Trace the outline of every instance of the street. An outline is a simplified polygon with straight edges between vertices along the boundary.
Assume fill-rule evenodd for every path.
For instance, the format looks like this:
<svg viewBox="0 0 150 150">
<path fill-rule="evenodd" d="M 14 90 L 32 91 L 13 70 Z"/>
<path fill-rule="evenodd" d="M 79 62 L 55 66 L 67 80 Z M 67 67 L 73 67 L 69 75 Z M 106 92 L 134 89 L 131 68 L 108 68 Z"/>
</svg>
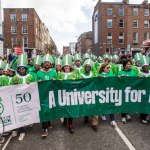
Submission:
<svg viewBox="0 0 150 150">
<path fill-rule="evenodd" d="M 116 130 L 110 124 L 109 116 L 107 114 L 107 121 L 102 121 L 100 118 L 99 128 L 97 132 L 92 130 L 92 128 L 88 125 L 84 125 L 83 120 L 83 118 L 74 119 L 75 128 L 75 132 L 74 134 L 70 134 L 67 130 L 67 129 L 63 127 L 60 121 L 61 120 L 57 120 L 52 123 L 53 127 L 52 129 L 49 129 L 49 134 L 47 138 L 42 140 L 41 135 L 41 125 L 39 124 L 34 125 L 32 128 L 27 128 L 27 132 L 25 137 L 23 141 L 18 141 L 18 137 L 12 138 L 6 149 L 7 150 L 62 150 L 86 150 L 84 149 L 91 150 L 126 150 L 130 149 L 143 150 L 150 150 L 150 124 L 146 125 L 142 124 L 139 119 L 139 115 L 135 114 L 137 115 L 132 115 L 132 120 L 131 122 L 127 122 L 127 124 L 122 124 L 120 115 L 116 115 L 116 120 L 118 124 L 118 128 L 122 131 L 129 141 L 130 143 L 129 143 L 125 144 L 125 141 L 121 138 Z M 134 147 L 130 147 L 130 144 L 133 146 Z"/>
</svg>

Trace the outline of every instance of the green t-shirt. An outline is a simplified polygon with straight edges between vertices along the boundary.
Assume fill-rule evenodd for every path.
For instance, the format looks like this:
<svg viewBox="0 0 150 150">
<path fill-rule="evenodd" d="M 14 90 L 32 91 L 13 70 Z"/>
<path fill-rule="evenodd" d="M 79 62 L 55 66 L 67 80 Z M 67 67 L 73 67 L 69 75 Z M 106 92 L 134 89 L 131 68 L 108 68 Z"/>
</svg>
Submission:
<svg viewBox="0 0 150 150">
<path fill-rule="evenodd" d="M 50 69 L 50 70 L 46 72 L 43 70 L 38 71 L 37 74 L 37 79 L 40 80 L 44 81 L 45 80 L 50 80 L 54 79 L 52 78 L 57 79 L 57 74 L 55 69 L 54 68 Z"/>
<path fill-rule="evenodd" d="M 101 77 L 113 77 L 114 75 L 112 72 L 106 73 L 103 72 L 98 75 Z"/>
<path fill-rule="evenodd" d="M 118 76 L 125 75 L 123 76 L 127 76 L 136 77 L 137 76 L 134 70 L 130 69 L 131 70 L 123 70 L 118 73 Z"/>
<path fill-rule="evenodd" d="M 3 75 L 0 75 L 0 86 L 4 86 L 8 85 L 9 80 L 7 76 Z"/>
<path fill-rule="evenodd" d="M 27 73 L 29 73 L 35 70 L 34 66 L 32 66 L 28 65 L 27 68 Z"/>
<path fill-rule="evenodd" d="M 38 81 L 37 72 L 39 71 L 33 71 L 28 74 L 31 74 L 33 76 L 34 80 L 34 81 Z"/>
</svg>

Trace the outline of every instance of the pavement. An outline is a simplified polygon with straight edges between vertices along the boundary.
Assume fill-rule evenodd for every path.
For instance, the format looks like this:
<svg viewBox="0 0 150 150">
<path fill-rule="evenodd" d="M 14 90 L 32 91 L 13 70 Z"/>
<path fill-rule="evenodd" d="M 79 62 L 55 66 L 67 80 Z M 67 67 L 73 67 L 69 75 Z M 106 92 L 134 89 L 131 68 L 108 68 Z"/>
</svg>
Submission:
<svg viewBox="0 0 150 150">
<path fill-rule="evenodd" d="M 127 122 L 127 124 L 122 124 L 120 115 L 116 115 L 116 121 L 118 125 L 118 129 L 120 129 L 123 135 L 126 137 L 127 141 L 119 135 L 116 129 L 110 125 L 109 115 L 107 115 L 107 121 L 104 121 L 100 120 L 99 123 L 99 127 L 98 131 L 93 131 L 93 130 L 90 125 L 85 125 L 83 122 L 83 118 L 74 119 L 75 130 L 75 134 L 70 134 L 66 128 L 62 126 L 60 119 L 56 120 L 52 122 L 53 128 L 49 130 L 49 134 L 47 138 L 43 139 L 41 136 L 41 126 L 40 124 L 36 124 L 31 128 L 27 128 L 26 131 L 26 135 L 23 141 L 18 141 L 18 137 L 12 138 L 11 139 L 7 146 L 5 150 L 127 150 L 131 149 L 142 150 L 150 150 L 150 121 L 149 124 L 145 125 L 140 122 L 139 115 L 135 114 L 137 115 L 132 115 L 132 120 L 131 122 Z M 4 145 L 0 146 L 1 150 L 5 144 L 6 146 L 5 142 Z M 131 144 L 134 147 L 130 147 Z"/>
</svg>

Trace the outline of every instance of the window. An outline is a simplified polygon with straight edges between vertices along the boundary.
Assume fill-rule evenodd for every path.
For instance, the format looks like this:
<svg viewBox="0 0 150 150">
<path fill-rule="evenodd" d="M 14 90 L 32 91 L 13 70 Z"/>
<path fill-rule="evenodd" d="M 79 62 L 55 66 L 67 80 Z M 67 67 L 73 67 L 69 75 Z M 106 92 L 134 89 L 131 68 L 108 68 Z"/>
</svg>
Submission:
<svg viewBox="0 0 150 150">
<path fill-rule="evenodd" d="M 133 20 L 133 28 L 138 28 L 138 20 Z"/>
<path fill-rule="evenodd" d="M 144 32 L 144 40 L 150 39 L 149 38 L 149 32 Z"/>
<path fill-rule="evenodd" d="M 22 14 L 22 21 L 27 21 L 27 14 Z"/>
<path fill-rule="evenodd" d="M 11 32 L 12 34 L 16 34 L 16 27 L 15 26 L 11 26 Z"/>
<path fill-rule="evenodd" d="M 112 8 L 107 8 L 107 16 L 111 16 L 112 14 Z"/>
<path fill-rule="evenodd" d="M 120 7 L 122 8 L 119 8 L 119 16 L 124 16 L 124 8 Z"/>
<path fill-rule="evenodd" d="M 111 37 L 112 36 L 112 32 L 108 32 L 107 36 Z"/>
<path fill-rule="evenodd" d="M 138 8 L 133 8 L 133 16 L 138 16 Z"/>
<path fill-rule="evenodd" d="M 10 14 L 11 22 L 15 22 L 16 20 L 16 14 Z"/>
<path fill-rule="evenodd" d="M 16 47 L 17 45 L 17 38 L 16 37 L 12 37 L 11 39 L 12 43 L 12 48 Z"/>
<path fill-rule="evenodd" d="M 110 52 L 110 48 L 106 48 L 106 53 L 109 53 Z"/>
<path fill-rule="evenodd" d="M 119 44 L 124 44 L 124 34 L 125 33 L 121 32 L 119 34 Z"/>
<path fill-rule="evenodd" d="M 133 43 L 138 43 L 138 34 L 139 33 L 135 32 L 133 34 Z"/>
<path fill-rule="evenodd" d="M 24 42 L 23 40 L 24 46 L 24 48 L 28 48 L 28 37 L 23 37 Z"/>
<path fill-rule="evenodd" d="M 149 28 L 149 20 L 145 20 L 144 23 L 144 28 Z"/>
<path fill-rule="evenodd" d="M 124 28 L 124 20 L 122 19 L 120 19 L 119 26 L 120 28 Z"/>
<path fill-rule="evenodd" d="M 107 39 L 107 44 L 112 44 L 112 39 Z"/>
<path fill-rule="evenodd" d="M 107 28 L 112 28 L 112 19 L 107 19 Z"/>
<path fill-rule="evenodd" d="M 22 33 L 27 34 L 28 32 L 28 26 L 24 25 L 26 26 L 22 26 Z"/>
<path fill-rule="evenodd" d="M 149 9 L 144 9 L 144 16 L 149 16 Z"/>
</svg>

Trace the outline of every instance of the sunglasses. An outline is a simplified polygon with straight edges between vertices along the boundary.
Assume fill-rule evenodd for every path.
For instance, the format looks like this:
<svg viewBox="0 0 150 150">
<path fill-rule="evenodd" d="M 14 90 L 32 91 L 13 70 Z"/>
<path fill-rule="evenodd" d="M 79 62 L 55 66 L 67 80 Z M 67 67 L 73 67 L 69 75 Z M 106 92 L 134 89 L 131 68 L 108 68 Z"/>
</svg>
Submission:
<svg viewBox="0 0 150 150">
<path fill-rule="evenodd" d="M 106 67 L 106 69 L 110 69 L 110 67 Z"/>
</svg>

